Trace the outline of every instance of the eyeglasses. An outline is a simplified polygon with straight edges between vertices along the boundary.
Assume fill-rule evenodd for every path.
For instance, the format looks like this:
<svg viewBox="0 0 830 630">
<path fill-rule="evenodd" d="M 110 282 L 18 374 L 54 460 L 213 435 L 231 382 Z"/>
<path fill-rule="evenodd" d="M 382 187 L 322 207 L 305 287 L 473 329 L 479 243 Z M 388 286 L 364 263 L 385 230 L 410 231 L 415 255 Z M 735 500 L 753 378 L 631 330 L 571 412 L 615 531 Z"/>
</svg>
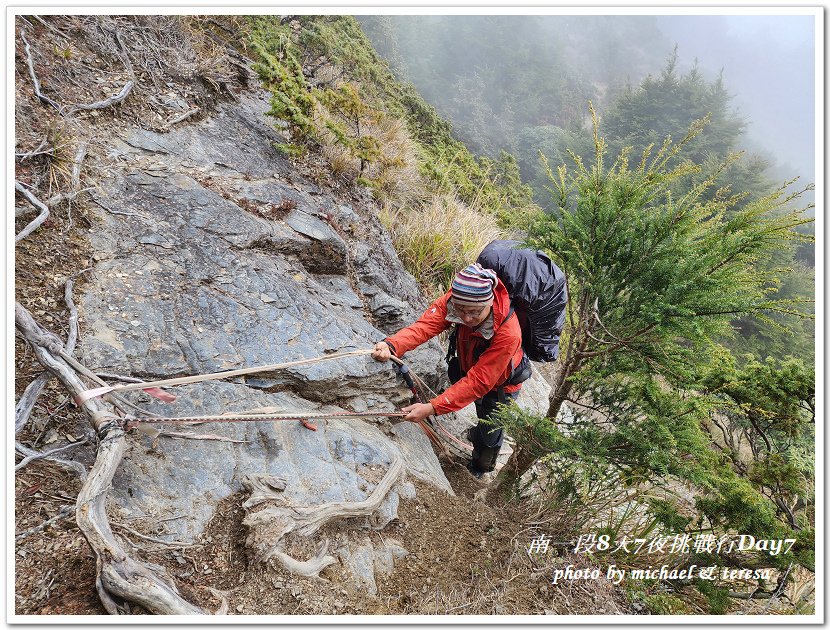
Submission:
<svg viewBox="0 0 830 630">
<path fill-rule="evenodd" d="M 477 308 L 461 308 L 454 304 L 453 305 L 454 309 L 457 314 L 462 317 L 476 318 L 482 315 L 489 305 Z"/>
</svg>

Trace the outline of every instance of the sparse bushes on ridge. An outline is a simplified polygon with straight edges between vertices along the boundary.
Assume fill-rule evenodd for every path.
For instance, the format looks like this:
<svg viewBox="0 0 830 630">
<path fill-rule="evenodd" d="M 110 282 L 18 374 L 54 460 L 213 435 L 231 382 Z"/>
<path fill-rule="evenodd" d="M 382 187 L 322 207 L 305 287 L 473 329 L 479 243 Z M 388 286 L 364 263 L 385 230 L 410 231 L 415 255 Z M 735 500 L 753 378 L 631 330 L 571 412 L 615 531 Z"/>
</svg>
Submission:
<svg viewBox="0 0 830 630">
<path fill-rule="evenodd" d="M 299 16 L 284 24 L 275 17 L 251 18 L 251 46 L 259 59 L 256 69 L 272 96 L 270 115 L 289 123 L 290 142 L 280 147 L 289 155 L 301 155 L 311 146 L 325 158 L 333 174 L 372 188 L 401 257 L 410 272 L 431 292 L 436 292 L 456 269 L 471 262 L 489 241 L 502 235 L 501 229 L 522 228 L 539 209 L 533 205 L 530 189 L 521 183 L 515 158 L 505 153 L 497 160 L 475 157 L 463 144 L 450 136 L 450 126 L 409 86 L 398 84 L 351 16 Z"/>
</svg>

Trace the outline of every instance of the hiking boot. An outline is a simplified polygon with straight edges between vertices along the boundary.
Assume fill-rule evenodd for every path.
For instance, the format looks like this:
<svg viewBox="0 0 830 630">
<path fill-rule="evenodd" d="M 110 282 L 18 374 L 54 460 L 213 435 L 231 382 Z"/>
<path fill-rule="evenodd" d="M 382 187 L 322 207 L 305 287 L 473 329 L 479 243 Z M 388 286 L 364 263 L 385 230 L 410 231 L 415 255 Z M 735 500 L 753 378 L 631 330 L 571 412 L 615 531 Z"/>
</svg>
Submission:
<svg viewBox="0 0 830 630">
<path fill-rule="evenodd" d="M 474 478 L 479 479 L 484 475 L 485 471 L 479 469 L 472 460 L 468 462 L 466 467 L 471 474 Z"/>
</svg>

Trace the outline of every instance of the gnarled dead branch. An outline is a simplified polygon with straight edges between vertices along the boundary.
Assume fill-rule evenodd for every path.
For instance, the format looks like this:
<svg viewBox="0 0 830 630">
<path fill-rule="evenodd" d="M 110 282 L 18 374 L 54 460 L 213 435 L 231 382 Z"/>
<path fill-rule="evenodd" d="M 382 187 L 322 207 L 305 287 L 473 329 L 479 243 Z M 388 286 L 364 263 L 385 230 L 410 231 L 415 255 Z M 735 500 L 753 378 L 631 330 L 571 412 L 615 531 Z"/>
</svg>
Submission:
<svg viewBox="0 0 830 630">
<path fill-rule="evenodd" d="M 300 561 L 292 557 L 277 548 L 271 550 L 263 560 L 273 559 L 277 561 L 287 570 L 292 573 L 306 577 L 319 577 L 319 573 L 328 566 L 338 561 L 332 556 L 327 554 L 328 548 L 328 541 L 324 541 L 318 549 L 314 557 L 305 561 Z"/>
<path fill-rule="evenodd" d="M 27 423 L 36 402 L 43 390 L 45 386 L 51 378 L 51 374 L 44 372 L 39 375 L 27 386 L 15 407 L 15 433 L 18 433 Z"/>
<path fill-rule="evenodd" d="M 199 543 L 187 543 L 175 541 L 166 541 L 162 539 L 142 534 L 131 528 L 120 523 L 112 523 L 111 526 L 124 530 L 140 539 L 150 542 L 172 547 L 180 547 L 184 548 L 196 546 L 199 546 Z"/>
<path fill-rule="evenodd" d="M 125 435 L 117 418 L 100 400 L 89 400 L 82 405 L 100 439 L 96 461 L 79 493 L 76 505 L 77 524 L 96 556 L 98 594 L 110 614 L 122 614 L 128 612 L 128 602 L 134 603 L 155 614 L 205 614 L 205 611 L 184 600 L 173 585 L 165 581 L 144 564 L 128 556 L 110 528 L 105 509 L 106 497 L 116 470 L 123 456 L 125 445 Z M 74 397 L 87 388 L 68 364 L 59 356 L 63 349 L 58 338 L 42 330 L 23 306 L 15 304 L 15 325 L 46 369 L 56 376 Z"/>
<path fill-rule="evenodd" d="M 75 200 L 75 198 L 84 193 L 95 190 L 95 187 L 88 187 L 67 193 L 59 193 L 49 198 L 48 203 L 51 206 L 55 206 L 65 202 L 70 202 Z"/>
<path fill-rule="evenodd" d="M 71 37 L 59 29 L 48 23 L 39 16 L 35 15 L 34 14 L 33 18 L 46 28 L 54 33 L 59 35 L 65 39 L 71 42 Z"/>
<path fill-rule="evenodd" d="M 76 191 L 80 188 L 80 181 L 81 167 L 88 148 L 87 142 L 81 142 L 78 147 L 73 161 L 72 174 L 72 189 Z"/>
<path fill-rule="evenodd" d="M 179 115 L 168 121 L 164 126 L 168 128 L 174 125 L 187 119 L 196 114 L 201 110 L 198 106 Z"/>
<path fill-rule="evenodd" d="M 81 479 L 85 481 L 87 474 L 86 469 L 80 464 L 76 462 L 57 460 L 53 456 L 58 453 L 87 443 L 88 439 L 84 439 L 44 452 L 36 452 L 26 447 L 19 443 L 16 444 L 16 450 L 25 455 L 24 459 L 15 465 L 15 471 L 19 471 L 33 461 L 41 459 L 46 459 L 54 461 L 71 469 L 78 474 Z"/>
<path fill-rule="evenodd" d="M 64 505 L 59 510 L 58 514 L 44 522 L 36 526 L 15 535 L 15 540 L 22 540 L 32 535 L 43 531 L 53 524 L 69 517 L 73 515 L 75 511 L 75 505 Z"/>
<path fill-rule="evenodd" d="M 35 72 L 30 46 L 25 36 L 25 32 L 22 28 L 20 31 L 21 38 L 24 43 L 25 50 L 27 57 L 27 61 L 29 72 L 33 82 L 35 90 L 35 95 L 43 102 L 52 105 L 61 114 L 61 107 L 54 101 L 42 93 L 40 82 Z"/>
<path fill-rule="evenodd" d="M 41 202 L 27 189 L 19 182 L 15 181 L 15 189 L 19 192 L 34 206 L 40 210 L 40 214 L 15 236 L 15 243 L 25 238 L 33 232 L 48 219 L 50 212 L 48 207 Z"/>
<path fill-rule="evenodd" d="M 118 104 L 125 100 L 135 85 L 134 81 L 129 80 L 120 91 L 119 93 L 100 101 L 89 104 L 75 105 L 70 108 L 67 113 L 70 114 L 82 110 L 95 110 L 104 109 L 112 105 Z"/>
<path fill-rule="evenodd" d="M 26 388 L 15 408 L 15 433 L 19 432 L 27 422 L 33 408 L 44 387 L 53 376 L 45 371 L 37 377 Z M 70 356 L 74 351 L 78 336 L 78 312 L 72 296 L 74 285 L 74 279 L 70 278 L 65 285 L 64 298 L 70 313 L 69 322 L 69 329 L 65 351 Z"/>
<path fill-rule="evenodd" d="M 31 157 L 38 155 L 53 155 L 55 148 L 51 147 L 45 150 L 41 150 L 48 144 L 48 136 L 45 136 L 37 147 L 31 151 L 26 153 L 15 153 L 15 157 L 20 160 L 21 163 Z"/>
</svg>

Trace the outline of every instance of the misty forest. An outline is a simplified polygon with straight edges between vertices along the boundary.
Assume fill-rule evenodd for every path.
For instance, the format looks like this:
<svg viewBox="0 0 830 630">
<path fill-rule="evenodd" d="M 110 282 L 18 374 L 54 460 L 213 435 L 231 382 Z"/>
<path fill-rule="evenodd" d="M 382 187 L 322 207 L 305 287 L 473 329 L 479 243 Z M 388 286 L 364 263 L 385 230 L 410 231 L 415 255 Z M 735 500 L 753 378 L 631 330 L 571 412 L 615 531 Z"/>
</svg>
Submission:
<svg viewBox="0 0 830 630">
<path fill-rule="evenodd" d="M 813 16 L 442 15 L 270 16 L 117 16 L 19 18 L 16 64 L 17 206 L 48 200 L 50 221 L 34 225 L 17 213 L 16 437 L 20 471 L 16 475 L 17 611 L 26 614 L 69 613 L 388 614 L 815 614 L 815 364 L 815 110 Z M 507 238 L 545 252 L 567 275 L 567 309 L 556 361 L 538 365 L 524 404 L 501 405 L 495 416 L 511 439 L 497 470 L 480 484 L 458 469 L 457 453 L 383 422 L 341 432 L 355 453 L 323 507 L 309 480 L 297 491 L 291 477 L 331 475 L 329 450 L 287 468 L 267 444 L 282 440 L 297 452 L 341 428 L 336 422 L 266 435 L 212 425 L 195 436 L 152 430 L 139 435 L 97 422 L 125 410 L 118 396 L 73 407 L 54 381 L 39 400 L 30 383 L 46 368 L 73 394 L 124 374 L 132 382 L 298 359 L 368 345 L 412 322 L 492 240 Z M 183 387 L 181 399 L 216 415 L 253 395 L 263 409 L 302 405 L 370 412 L 373 405 L 401 407 L 390 374 L 355 361 L 344 368 Z M 277 537 L 264 519 L 288 498 L 335 511 L 351 500 L 369 533 L 290 521 Z M 78 529 L 67 524 L 75 503 L 32 509 L 43 480 L 30 476 L 55 469 L 68 480 L 61 491 L 78 496 Z M 444 349 L 437 344 L 412 360 L 421 387 L 445 387 Z M 211 471 L 210 492 L 178 486 L 164 460 L 175 441 L 175 460 Z M 101 75 L 120 96 L 85 107 L 56 104 Z M 181 493 L 202 516 L 142 522 L 177 511 L 163 498 Z M 57 564 L 45 576 L 44 556 L 60 548 L 82 579 L 76 585 Z M 564 570 L 624 569 L 625 580 L 578 580 Z M 116 433 L 120 450 L 93 492 L 87 466 L 102 466 Z M 410 490 L 364 470 L 376 464 L 411 476 Z M 137 391 L 128 405 L 170 415 L 160 402 Z M 78 341 L 77 361 L 39 325 Z M 463 441 L 466 420 L 460 415 L 446 426 Z M 71 295 L 74 280 L 82 296 L 80 327 Z M 222 280 L 230 269 L 253 269 L 241 280 Z M 76 455 L 39 455 L 51 443 Z M 135 487 L 159 483 L 157 497 Z M 665 541 L 647 552 L 636 541 Z M 135 575 L 154 585 L 146 597 Z M 380 506 L 379 487 L 395 495 Z M 328 536 L 319 546 L 306 532 Z"/>
</svg>

